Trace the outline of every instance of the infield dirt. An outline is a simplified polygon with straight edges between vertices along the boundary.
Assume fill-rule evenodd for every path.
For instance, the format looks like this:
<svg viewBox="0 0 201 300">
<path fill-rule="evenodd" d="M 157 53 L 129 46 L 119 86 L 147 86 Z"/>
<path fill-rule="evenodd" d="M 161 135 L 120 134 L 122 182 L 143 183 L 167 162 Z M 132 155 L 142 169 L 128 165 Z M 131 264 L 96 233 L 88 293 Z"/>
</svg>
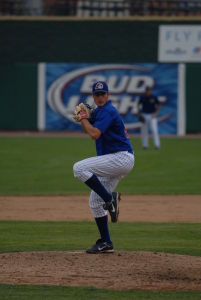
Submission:
<svg viewBox="0 0 201 300">
<path fill-rule="evenodd" d="M 104 288 L 120 290 L 128 289 L 149 290 L 196 291 L 201 291 L 201 257 L 195 257 L 182 255 L 146 252 L 129 252 L 123 251 L 112 254 L 89 255 L 82 251 L 66 252 L 34 252 L 0 253 L 0 283 L 9 284 L 39 284 L 56 285 L 79 286 L 94 286 L 100 288 Z M 78 220 L 93 220 L 88 207 L 88 196 L 48 197 L 7 197 L 2 196 L 0 199 L 0 220 L 59 220 L 65 221 Z M 201 196 L 124 196 L 120 208 L 120 221 L 126 221 L 133 222 L 137 221 L 166 222 L 201 222 Z"/>
<path fill-rule="evenodd" d="M 22 196 L 0 196 L 0 220 L 20 220 L 53 221 L 80 221 L 93 220 L 93 218 L 88 205 L 88 195 L 73 196 Z M 123 195 L 120 204 L 120 212 L 119 221 L 134 222 L 142 221 L 145 222 L 176 222 L 199 223 L 201 222 L 201 195 L 181 195 L 177 196 L 173 195 L 169 196 L 155 195 Z"/>
</svg>

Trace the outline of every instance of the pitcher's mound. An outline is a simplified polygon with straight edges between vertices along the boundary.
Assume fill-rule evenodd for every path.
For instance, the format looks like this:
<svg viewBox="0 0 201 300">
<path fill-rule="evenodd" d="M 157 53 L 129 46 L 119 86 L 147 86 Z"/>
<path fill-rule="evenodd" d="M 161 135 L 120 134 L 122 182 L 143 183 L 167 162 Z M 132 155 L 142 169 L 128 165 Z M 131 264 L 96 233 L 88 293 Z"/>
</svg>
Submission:
<svg viewBox="0 0 201 300">
<path fill-rule="evenodd" d="M 192 291 L 194 290 L 201 291 L 201 257 L 196 257 L 181 255 L 159 253 L 143 252 L 116 252 L 112 254 L 87 254 L 81 251 L 73 252 L 30 252 L 8 253 L 0 254 L 0 283 L 9 284 L 42 284 L 55 285 L 78 286 L 93 286 L 99 288 L 104 288 L 120 290 L 121 289 L 164 290 Z"/>
</svg>

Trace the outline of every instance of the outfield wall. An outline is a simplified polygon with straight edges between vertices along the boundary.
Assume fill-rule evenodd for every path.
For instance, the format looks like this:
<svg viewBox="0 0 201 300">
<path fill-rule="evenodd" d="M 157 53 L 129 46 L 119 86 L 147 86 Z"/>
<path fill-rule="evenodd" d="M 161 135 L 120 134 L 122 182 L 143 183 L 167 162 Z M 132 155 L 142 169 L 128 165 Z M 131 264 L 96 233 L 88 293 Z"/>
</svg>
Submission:
<svg viewBox="0 0 201 300">
<path fill-rule="evenodd" d="M 186 67 L 186 114 L 187 118 L 186 119 L 187 123 L 186 124 L 187 132 L 192 133 L 201 132 L 201 64 L 187 64 Z"/>
<path fill-rule="evenodd" d="M 0 130 L 37 130 L 37 64 L 9 63 L 11 64 L 0 64 L 0 99 L 1 103 L 0 116 Z"/>
<path fill-rule="evenodd" d="M 200 20 L 187 22 L 182 21 L 176 22 L 173 20 L 169 22 L 153 21 L 135 21 L 131 20 L 123 21 L 77 21 L 73 20 L 53 21 L 0 21 L 0 22 L 1 43 L 0 52 L 0 78 L 1 82 L 0 97 L 1 101 L 0 120 L 0 129 L 12 129 L 33 130 L 37 129 L 37 102 L 38 98 L 37 93 L 37 63 L 42 62 L 93 63 L 125 63 L 129 64 L 142 63 L 156 63 L 158 60 L 158 29 L 160 24 L 201 24 Z M 200 82 L 201 74 L 201 64 L 197 63 L 186 64 L 186 78 L 184 82 L 186 99 L 186 133 L 201 132 L 201 124 L 199 114 L 201 110 L 201 86 Z"/>
<path fill-rule="evenodd" d="M 14 62 L 82 62 L 111 63 L 122 63 L 145 62 L 157 62 L 157 56 L 158 22 L 108 21 L 63 21 L 47 22 L 39 21 L 35 22 L 17 21 L 5 21 L 0 23 L 0 34 L 1 38 L 0 57 L 0 62 L 5 62 L 9 63 Z M 19 49 L 14 52 L 13 49 Z"/>
</svg>

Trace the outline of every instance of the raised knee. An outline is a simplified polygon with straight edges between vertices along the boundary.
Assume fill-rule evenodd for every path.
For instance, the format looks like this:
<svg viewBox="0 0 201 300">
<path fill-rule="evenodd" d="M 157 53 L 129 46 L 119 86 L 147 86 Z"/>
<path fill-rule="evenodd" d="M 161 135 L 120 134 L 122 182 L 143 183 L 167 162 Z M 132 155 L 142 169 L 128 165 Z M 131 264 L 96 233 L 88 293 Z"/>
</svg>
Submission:
<svg viewBox="0 0 201 300">
<path fill-rule="evenodd" d="M 79 162 L 78 162 L 74 164 L 73 167 L 74 176 L 75 178 L 79 178 L 82 172 L 82 168 Z"/>
</svg>

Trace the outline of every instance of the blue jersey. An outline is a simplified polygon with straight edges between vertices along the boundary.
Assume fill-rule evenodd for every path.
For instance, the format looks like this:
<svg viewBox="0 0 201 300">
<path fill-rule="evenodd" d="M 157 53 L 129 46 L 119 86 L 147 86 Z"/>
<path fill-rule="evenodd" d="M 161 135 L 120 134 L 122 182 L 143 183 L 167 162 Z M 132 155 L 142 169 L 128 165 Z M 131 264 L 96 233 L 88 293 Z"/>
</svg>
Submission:
<svg viewBox="0 0 201 300">
<path fill-rule="evenodd" d="M 141 96 L 139 103 L 140 104 L 142 105 L 142 109 L 140 111 L 143 113 L 151 114 L 155 112 L 157 109 L 158 104 L 159 106 L 159 102 L 156 96 L 152 95 L 148 96 L 144 95 L 145 96 Z"/>
<path fill-rule="evenodd" d="M 97 107 L 93 112 L 91 117 L 89 120 L 94 127 L 99 129 L 102 133 L 100 137 L 96 141 L 96 147 L 97 155 L 103 155 L 117 152 L 122 151 L 127 151 L 133 154 L 133 150 L 130 142 L 127 136 L 126 130 L 123 122 L 116 108 L 112 104 L 109 100 L 105 105 L 101 107 Z"/>
</svg>

